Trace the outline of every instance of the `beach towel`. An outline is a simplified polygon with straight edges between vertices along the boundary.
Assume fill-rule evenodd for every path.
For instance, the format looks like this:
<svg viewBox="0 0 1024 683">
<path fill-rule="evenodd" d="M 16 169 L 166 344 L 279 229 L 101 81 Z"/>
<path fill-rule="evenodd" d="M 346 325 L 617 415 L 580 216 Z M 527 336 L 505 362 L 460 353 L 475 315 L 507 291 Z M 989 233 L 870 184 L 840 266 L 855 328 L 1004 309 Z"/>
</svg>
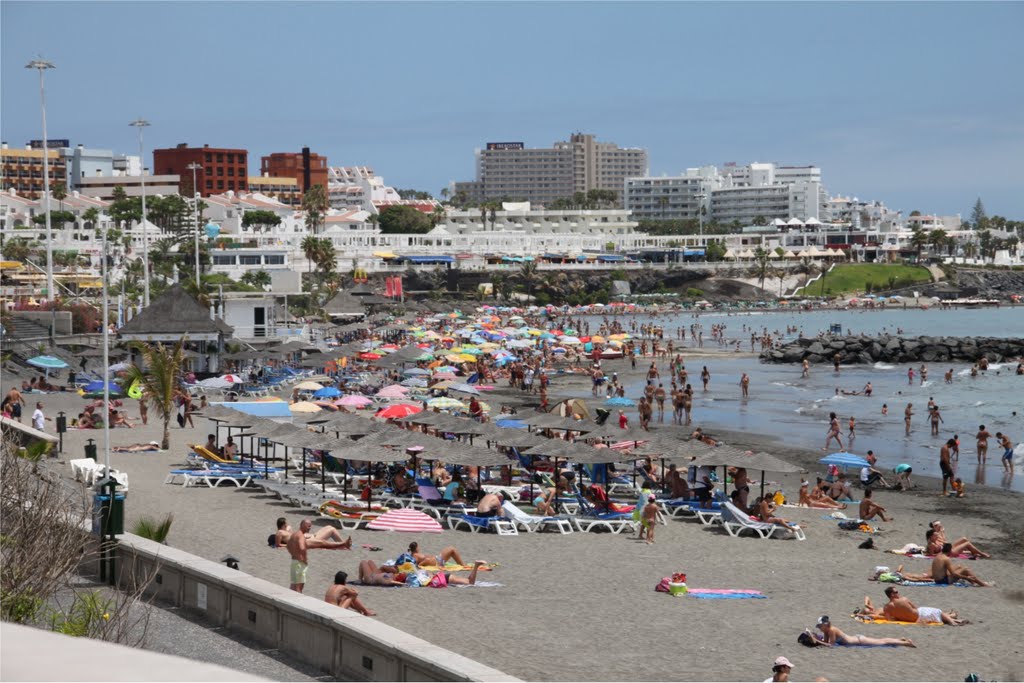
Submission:
<svg viewBox="0 0 1024 683">
<path fill-rule="evenodd" d="M 842 520 L 838 522 L 838 528 L 843 530 L 854 531 L 873 534 L 881 531 L 879 527 L 875 527 L 860 520 Z"/>
<path fill-rule="evenodd" d="M 690 597 L 702 599 L 765 599 L 768 597 L 759 591 L 753 590 L 709 589 L 697 589 L 689 589 L 687 595 Z"/>
<path fill-rule="evenodd" d="M 972 584 L 965 581 L 959 581 L 949 584 L 938 584 L 933 581 L 910 581 L 903 579 L 895 582 L 899 585 L 907 586 L 930 587 L 945 587 L 949 586 L 962 587 L 971 587 Z"/>
<path fill-rule="evenodd" d="M 922 624 L 921 622 L 912 622 L 894 621 L 883 618 L 871 618 L 855 613 L 850 616 L 861 623 L 879 624 L 900 625 L 939 626 L 945 625 L 940 622 L 930 622 Z"/>
</svg>

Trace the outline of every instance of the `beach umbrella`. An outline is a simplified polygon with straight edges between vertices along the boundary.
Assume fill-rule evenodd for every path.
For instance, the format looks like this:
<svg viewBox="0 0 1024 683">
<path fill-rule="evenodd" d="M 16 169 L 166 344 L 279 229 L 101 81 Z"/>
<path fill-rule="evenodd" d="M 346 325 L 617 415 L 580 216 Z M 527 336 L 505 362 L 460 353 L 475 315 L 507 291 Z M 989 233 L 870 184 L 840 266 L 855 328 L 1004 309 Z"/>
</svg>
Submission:
<svg viewBox="0 0 1024 683">
<path fill-rule="evenodd" d="M 474 395 L 480 395 L 481 392 L 475 387 L 471 385 L 463 383 L 456 383 L 449 386 L 449 390 Z"/>
<path fill-rule="evenodd" d="M 409 508 L 399 508 L 401 509 L 390 510 L 368 524 L 367 528 L 375 530 L 421 533 L 442 533 L 442 528 L 438 521 L 423 512 Z"/>
<path fill-rule="evenodd" d="M 308 413 L 321 411 L 321 407 L 313 403 L 306 401 L 301 401 L 289 405 L 290 410 L 293 414 L 298 413 Z"/>
<path fill-rule="evenodd" d="M 859 468 L 868 467 L 869 463 L 861 456 L 846 452 L 836 452 L 828 455 L 820 459 L 819 462 L 826 465 L 834 465 L 842 467 L 855 467 Z"/>
<path fill-rule="evenodd" d="M 427 402 L 427 405 L 432 408 L 438 408 L 443 410 L 450 409 L 466 410 L 466 406 L 459 400 L 447 397 L 440 397 L 432 399 Z"/>
<path fill-rule="evenodd" d="M 396 398 L 400 399 L 405 397 L 409 390 L 405 387 L 398 385 L 391 385 L 381 389 L 376 395 L 379 398 Z"/>
<path fill-rule="evenodd" d="M 422 407 L 417 405 L 407 404 L 395 404 L 379 410 L 374 416 L 379 418 L 390 419 L 405 417 L 417 413 L 422 412 Z"/>
<path fill-rule="evenodd" d="M 409 376 L 418 376 L 429 375 L 431 371 L 421 368 L 414 367 L 404 370 L 402 374 Z"/>
<path fill-rule="evenodd" d="M 622 407 L 630 407 L 634 406 L 634 402 L 630 399 L 622 397 L 615 397 L 605 401 L 605 406 Z"/>
<path fill-rule="evenodd" d="M 336 405 L 350 407 L 360 408 L 373 403 L 372 400 L 364 396 L 352 394 L 353 395 L 347 395 L 336 401 Z"/>
<path fill-rule="evenodd" d="M 299 383 L 294 386 L 294 389 L 297 389 L 301 391 L 317 391 L 325 387 L 321 384 L 319 382 L 307 380 Z"/>
<path fill-rule="evenodd" d="M 63 369 L 68 367 L 67 363 L 60 359 L 52 356 L 43 355 L 34 357 L 28 360 L 27 363 L 35 367 L 41 368 L 47 371 L 53 369 Z"/>
<path fill-rule="evenodd" d="M 341 396 L 342 392 L 338 389 L 334 387 L 324 387 L 314 392 L 313 395 L 316 398 L 335 398 Z"/>
</svg>

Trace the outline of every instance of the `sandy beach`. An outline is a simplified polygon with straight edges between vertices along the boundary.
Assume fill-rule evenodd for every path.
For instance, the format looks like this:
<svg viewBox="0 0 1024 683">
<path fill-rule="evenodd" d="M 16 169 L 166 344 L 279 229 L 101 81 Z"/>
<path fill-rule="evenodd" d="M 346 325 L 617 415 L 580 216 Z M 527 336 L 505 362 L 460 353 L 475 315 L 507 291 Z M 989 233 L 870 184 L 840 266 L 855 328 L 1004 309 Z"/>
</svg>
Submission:
<svg viewBox="0 0 1024 683">
<path fill-rule="evenodd" d="M 961 680 L 972 671 L 986 679 L 1019 680 L 1024 674 L 1019 618 L 1024 598 L 1017 565 L 1024 557 L 1019 493 L 973 486 L 963 500 L 939 497 L 937 482 L 916 476 L 917 490 L 906 493 L 879 491 L 875 498 L 896 518 L 875 535 L 876 551 L 856 548 L 868 536 L 841 530 L 819 510 L 782 508 L 782 515 L 804 526 L 808 540 L 732 538 L 719 528 L 675 519 L 657 529 L 657 542 L 650 546 L 622 534 L 534 534 L 509 537 L 449 531 L 423 536 L 365 531 L 353 531 L 354 551 L 312 551 L 307 594 L 321 597 L 338 568 L 355 574 L 360 559 L 393 560 L 413 539 L 433 553 L 454 544 L 466 560 L 484 559 L 500 565 L 481 579 L 501 586 L 426 590 L 362 588 L 362 597 L 383 622 L 527 680 L 762 680 L 771 675 L 771 660 L 782 654 L 794 662 L 793 680 Z M 241 570 L 280 584 L 288 584 L 288 554 L 265 545 L 277 517 L 286 515 L 294 526 L 308 513 L 256 489 L 192 488 L 162 484 L 168 470 L 184 464 L 188 443 L 203 442 L 213 423 L 197 417 L 195 429 L 171 428 L 172 449 L 159 453 L 111 454 L 113 466 L 130 474 L 127 527 L 142 515 L 175 514 L 168 543 L 214 561 L 229 553 L 241 559 Z M 868 581 L 875 566 L 906 564 L 909 571 L 923 571 L 929 563 L 882 552 L 911 542 L 923 543 L 928 521 L 942 518 L 952 538 L 967 536 L 996 558 L 965 563 L 996 588 L 906 587 L 901 592 L 917 604 L 957 611 L 972 624 L 957 628 L 859 624 L 849 616 L 867 595 L 881 605 L 885 585 Z M 848 634 L 913 638 L 919 647 L 809 649 L 797 644 L 797 635 L 824 614 Z M 769 597 L 762 600 L 705 600 L 671 597 L 653 590 L 660 579 L 674 572 L 686 572 L 690 588 L 754 589 Z M 755 434 L 733 434 L 715 431 L 731 445 L 762 448 L 818 474 L 820 453 L 794 450 Z M 80 457 L 87 438 L 102 440 L 102 431 L 69 431 L 64 438 L 64 455 L 52 465 L 70 478 L 67 460 Z M 111 431 L 113 445 L 159 440 L 161 427 L 151 420 L 150 426 Z M 84 400 L 68 393 L 42 396 L 49 417 L 61 410 L 76 415 Z M 583 377 L 552 381 L 552 397 L 577 392 Z M 768 472 L 767 479 L 794 496 L 800 475 L 781 478 Z M 608 368 L 632 377 L 628 362 L 616 360 Z M 130 420 L 139 417 L 136 401 L 126 401 Z M 509 392 L 500 389 L 490 402 L 500 405 Z M 363 544 L 383 547 L 381 552 L 369 551 Z"/>
</svg>

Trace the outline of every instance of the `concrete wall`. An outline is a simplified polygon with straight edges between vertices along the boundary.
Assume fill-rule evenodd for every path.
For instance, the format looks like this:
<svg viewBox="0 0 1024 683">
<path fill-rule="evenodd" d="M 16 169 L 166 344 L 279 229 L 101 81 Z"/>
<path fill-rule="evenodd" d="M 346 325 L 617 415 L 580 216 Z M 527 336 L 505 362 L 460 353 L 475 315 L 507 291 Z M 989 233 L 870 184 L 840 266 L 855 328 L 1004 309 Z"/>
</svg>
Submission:
<svg viewBox="0 0 1024 683">
<path fill-rule="evenodd" d="M 56 335 L 68 335 L 72 334 L 72 317 L 70 311 L 57 311 L 55 316 L 53 311 L 17 311 L 12 314 L 30 321 L 49 329 L 52 321 L 55 323 Z"/>
<path fill-rule="evenodd" d="M 303 661 L 317 666 L 342 680 L 391 681 L 514 681 L 518 679 L 374 620 L 244 573 L 181 551 L 125 533 L 118 540 L 117 575 L 120 585 L 128 588 L 153 576 L 146 594 L 208 618 L 216 624 L 247 635 L 271 648 L 277 648 Z"/>
</svg>

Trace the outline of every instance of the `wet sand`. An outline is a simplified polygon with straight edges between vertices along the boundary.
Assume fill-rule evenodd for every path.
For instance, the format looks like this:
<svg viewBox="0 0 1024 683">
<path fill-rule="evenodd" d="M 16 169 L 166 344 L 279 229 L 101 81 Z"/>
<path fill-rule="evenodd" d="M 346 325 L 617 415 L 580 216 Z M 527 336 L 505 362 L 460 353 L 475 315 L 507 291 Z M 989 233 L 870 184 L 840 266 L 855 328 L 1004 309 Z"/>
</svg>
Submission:
<svg viewBox="0 0 1024 683">
<path fill-rule="evenodd" d="M 307 594 L 321 597 L 338 568 L 355 575 L 359 559 L 394 559 L 414 539 L 428 552 L 454 544 L 466 560 L 485 559 L 501 566 L 480 578 L 502 586 L 445 589 L 361 588 L 362 597 L 383 622 L 527 680 L 761 680 L 770 676 L 772 659 L 783 654 L 794 662 L 793 680 L 961 680 L 971 671 L 986 679 L 1020 680 L 1024 671 L 1019 619 L 1024 598 L 1018 565 L 1024 558 L 1019 494 L 975 486 L 962 501 L 937 496 L 937 482 L 916 476 L 918 490 L 907 493 L 880 491 L 875 497 L 896 519 L 874 538 L 878 550 L 858 550 L 866 535 L 839 530 L 824 511 L 784 508 L 781 514 L 805 527 L 808 540 L 737 538 L 688 520 L 657 527 L 654 546 L 620 534 L 535 534 L 507 537 L 451 531 L 423 536 L 365 531 L 353 531 L 354 551 L 312 551 Z M 241 570 L 283 585 L 288 584 L 288 553 L 266 547 L 276 517 L 286 515 L 294 526 L 311 511 L 299 510 L 258 490 L 191 488 L 162 484 L 167 471 L 184 463 L 187 443 L 204 441 L 213 424 L 198 418 L 194 429 L 171 428 L 172 448 L 166 453 L 111 454 L 112 465 L 130 474 L 127 527 L 142 515 L 175 514 L 168 544 L 215 561 L 230 553 L 241 559 Z M 885 585 L 867 581 L 875 566 L 905 563 L 910 571 L 924 571 L 927 562 L 881 552 L 910 542 L 923 543 L 928 521 L 942 518 L 952 537 L 967 536 L 996 558 L 967 562 L 976 573 L 997 584 L 996 588 L 906 587 L 900 591 L 917 604 L 956 611 L 974 623 L 960 629 L 860 624 L 848 616 L 867 594 L 880 605 Z M 846 633 L 913 638 L 919 648 L 865 648 L 807 649 L 796 642 L 797 635 L 825 613 Z M 686 572 L 691 588 L 755 589 L 768 596 L 767 600 L 703 600 L 673 597 L 653 591 L 660 578 L 674 572 Z M 761 436 L 717 433 L 730 444 L 764 449 L 816 472 L 819 453 L 793 450 Z M 67 459 L 80 457 L 86 438 L 102 439 L 102 431 L 72 431 L 65 435 L 65 454 L 53 465 L 70 477 Z M 149 427 L 111 430 L 113 445 L 160 440 L 160 427 L 151 421 Z M 75 415 L 84 401 L 75 395 L 43 395 L 48 416 L 61 409 Z M 551 398 L 590 389 L 586 376 L 552 380 Z M 788 492 L 796 492 L 799 477 L 766 474 Z M 495 406 L 519 393 L 501 389 L 488 401 Z M 607 368 L 629 375 L 628 362 L 616 361 Z M 131 420 L 137 419 L 136 403 L 126 400 Z M 362 548 L 362 544 L 384 547 L 381 553 Z M 650 361 L 637 363 L 639 373 Z"/>
</svg>

